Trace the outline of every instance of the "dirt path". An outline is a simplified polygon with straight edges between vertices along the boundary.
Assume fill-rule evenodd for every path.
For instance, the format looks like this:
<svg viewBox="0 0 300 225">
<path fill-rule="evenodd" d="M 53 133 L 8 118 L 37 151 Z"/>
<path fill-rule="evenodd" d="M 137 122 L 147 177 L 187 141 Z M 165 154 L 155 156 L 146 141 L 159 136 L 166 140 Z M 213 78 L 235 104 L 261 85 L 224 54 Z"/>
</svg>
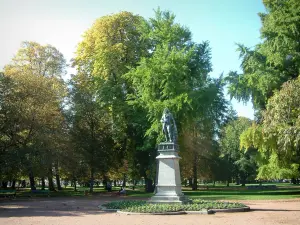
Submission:
<svg viewBox="0 0 300 225">
<path fill-rule="evenodd" d="M 98 225 L 140 225 L 152 225 L 156 224 L 163 225 L 171 225 L 178 224 L 183 225 L 187 224 L 194 225 L 204 224 L 215 225 L 245 225 L 280 225 L 284 224 L 293 225 L 300 225 L 300 199 L 288 200 L 266 201 L 244 201 L 244 203 L 251 207 L 252 211 L 243 213 L 217 213 L 214 215 L 187 215 L 165 216 L 139 215 L 126 215 L 114 213 L 108 213 L 99 211 L 97 206 L 107 201 L 116 200 L 120 198 L 106 197 L 100 197 L 96 198 L 55 198 L 39 199 L 23 201 L 16 200 L 4 202 L 0 202 L 0 225 L 13 225 L 17 224 L 28 225 L 34 224 L 57 225 L 75 225 L 79 224 Z"/>
</svg>

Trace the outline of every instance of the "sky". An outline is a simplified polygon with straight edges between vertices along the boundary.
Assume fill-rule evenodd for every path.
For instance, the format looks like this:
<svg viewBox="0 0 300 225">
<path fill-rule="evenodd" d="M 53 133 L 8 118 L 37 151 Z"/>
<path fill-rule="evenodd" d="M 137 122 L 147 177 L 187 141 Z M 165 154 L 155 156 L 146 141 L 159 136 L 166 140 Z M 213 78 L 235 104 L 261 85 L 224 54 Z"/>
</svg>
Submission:
<svg viewBox="0 0 300 225">
<path fill-rule="evenodd" d="M 239 58 L 235 43 L 242 43 L 249 47 L 252 47 L 260 42 L 260 35 L 259 30 L 261 26 L 260 20 L 257 14 L 265 11 L 262 0 L 163 0 L 44 0 L 0 0 L 0 72 L 5 65 L 9 63 L 20 47 L 21 41 L 35 41 L 41 44 L 51 44 L 64 54 L 68 62 L 73 57 L 77 45 L 80 41 L 84 32 L 91 27 L 94 21 L 101 16 L 117 13 L 121 11 L 128 11 L 146 18 L 154 17 L 154 10 L 159 7 L 163 10 L 171 10 L 176 16 L 176 21 L 190 29 L 193 35 L 193 41 L 200 42 L 208 40 L 212 49 L 212 59 L 213 71 L 210 76 L 217 77 L 222 73 L 225 75 L 231 70 L 241 71 Z M 243 116 L 253 118 L 253 109 L 251 103 L 246 104 L 240 103 L 233 99 L 232 103 L 239 116 Z M 72 69 L 68 69 L 68 73 L 73 73 Z"/>
</svg>

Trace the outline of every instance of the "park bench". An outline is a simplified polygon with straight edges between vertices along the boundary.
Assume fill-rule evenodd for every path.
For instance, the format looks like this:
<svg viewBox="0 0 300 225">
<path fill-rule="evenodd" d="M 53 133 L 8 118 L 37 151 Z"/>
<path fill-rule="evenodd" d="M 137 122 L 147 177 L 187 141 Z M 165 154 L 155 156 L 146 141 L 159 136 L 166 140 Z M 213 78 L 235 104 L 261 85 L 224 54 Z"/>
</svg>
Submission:
<svg viewBox="0 0 300 225">
<path fill-rule="evenodd" d="M 12 198 L 10 197 L 15 198 L 16 196 L 16 190 L 9 189 L 7 190 L 0 190 L 0 196 L 2 196 L 6 198 L 7 197 L 8 197 Z"/>
<path fill-rule="evenodd" d="M 50 191 L 48 190 L 31 190 L 30 194 L 31 193 L 30 197 L 31 196 L 32 198 L 32 195 L 48 195 L 46 196 L 50 197 Z"/>
</svg>

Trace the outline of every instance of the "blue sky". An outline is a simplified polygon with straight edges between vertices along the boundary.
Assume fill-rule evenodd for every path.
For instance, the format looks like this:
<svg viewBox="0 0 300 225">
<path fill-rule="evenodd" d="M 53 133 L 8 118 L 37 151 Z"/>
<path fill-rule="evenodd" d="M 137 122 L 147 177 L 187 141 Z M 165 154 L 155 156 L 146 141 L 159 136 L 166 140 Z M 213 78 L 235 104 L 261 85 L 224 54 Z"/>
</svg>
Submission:
<svg viewBox="0 0 300 225">
<path fill-rule="evenodd" d="M 44 44 L 51 44 L 60 50 L 69 61 L 72 58 L 77 44 L 81 39 L 81 35 L 93 24 L 94 20 L 102 16 L 123 11 L 129 11 L 147 18 L 154 16 L 153 10 L 159 7 L 163 10 L 171 10 L 175 15 L 178 22 L 188 27 L 193 32 L 193 40 L 197 42 L 208 40 L 212 49 L 212 56 L 213 72 L 210 74 L 215 77 L 220 75 L 222 72 L 227 73 L 231 70 L 236 70 L 240 71 L 238 55 L 236 48 L 235 43 L 242 43 L 249 47 L 253 46 L 259 42 L 259 30 L 261 26 L 260 20 L 257 13 L 265 10 L 261 0 L 172 0 L 152 0 L 150 1 L 144 0 L 45 0 L 0 0 L 0 29 L 1 33 L 0 38 L 0 70 L 8 63 L 19 48 L 22 41 L 34 41 Z M 253 113 L 252 104 L 245 105 L 234 100 L 231 102 L 239 115 L 253 118 Z"/>
</svg>

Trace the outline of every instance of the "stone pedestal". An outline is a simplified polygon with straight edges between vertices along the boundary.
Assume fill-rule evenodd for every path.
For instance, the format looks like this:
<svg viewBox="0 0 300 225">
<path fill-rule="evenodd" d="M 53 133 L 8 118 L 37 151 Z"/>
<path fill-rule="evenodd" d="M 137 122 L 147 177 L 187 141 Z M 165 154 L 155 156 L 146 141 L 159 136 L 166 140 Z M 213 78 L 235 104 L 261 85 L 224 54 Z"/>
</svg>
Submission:
<svg viewBox="0 0 300 225">
<path fill-rule="evenodd" d="M 179 161 L 180 157 L 178 155 L 178 145 L 173 143 L 160 143 L 158 146 L 158 151 L 160 154 L 156 157 L 158 166 L 158 170 L 156 180 L 157 180 L 156 191 L 155 195 L 148 201 L 151 203 L 185 203 L 189 201 L 182 192 L 181 187 L 181 181 L 179 165 Z"/>
</svg>

